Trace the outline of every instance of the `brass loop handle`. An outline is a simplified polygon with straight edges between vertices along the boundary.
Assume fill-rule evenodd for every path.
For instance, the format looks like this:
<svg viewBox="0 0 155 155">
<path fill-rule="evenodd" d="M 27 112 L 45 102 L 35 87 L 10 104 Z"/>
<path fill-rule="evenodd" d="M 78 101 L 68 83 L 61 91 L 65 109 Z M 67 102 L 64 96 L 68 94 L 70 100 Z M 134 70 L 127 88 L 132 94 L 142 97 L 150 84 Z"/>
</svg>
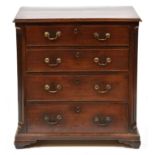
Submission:
<svg viewBox="0 0 155 155">
<path fill-rule="evenodd" d="M 62 89 L 62 85 L 58 84 L 55 84 L 51 83 L 53 84 L 48 85 L 50 84 L 45 84 L 44 86 L 44 90 L 50 93 L 55 94 L 53 93 L 57 93 Z"/>
<path fill-rule="evenodd" d="M 100 41 L 104 41 L 108 39 L 110 39 L 111 35 L 110 33 L 105 33 L 105 35 L 100 34 L 97 32 L 96 32 L 92 35 L 94 35 L 94 38 Z"/>
<path fill-rule="evenodd" d="M 93 122 L 97 125 L 101 126 L 105 126 L 109 125 L 112 121 L 112 118 L 109 116 L 98 115 L 93 118 Z"/>
<path fill-rule="evenodd" d="M 48 66 L 53 67 L 55 67 L 59 65 L 59 63 L 60 65 L 62 61 L 61 58 L 56 58 L 52 63 L 49 57 L 45 57 L 47 58 L 44 58 L 44 63 L 48 64 Z"/>
<path fill-rule="evenodd" d="M 61 35 L 61 31 L 58 31 L 54 33 L 46 32 L 44 32 L 44 37 L 47 38 L 49 39 L 47 40 L 52 40 L 50 41 L 57 40 Z"/>
<path fill-rule="evenodd" d="M 101 83 L 99 84 L 95 84 L 94 86 L 94 90 L 95 90 L 99 93 L 104 94 L 109 92 L 112 88 L 113 87 L 109 84 L 105 84 Z"/>
<path fill-rule="evenodd" d="M 58 114 L 54 115 L 49 115 L 51 116 L 46 115 L 44 116 L 44 120 L 47 124 L 51 125 L 55 125 L 59 123 L 60 123 L 60 122 L 63 118 L 61 114 Z"/>
<path fill-rule="evenodd" d="M 96 57 L 93 59 L 94 63 L 96 63 L 100 66 L 104 66 L 109 65 L 107 64 L 112 62 L 112 59 L 109 57 L 103 58 Z"/>
</svg>

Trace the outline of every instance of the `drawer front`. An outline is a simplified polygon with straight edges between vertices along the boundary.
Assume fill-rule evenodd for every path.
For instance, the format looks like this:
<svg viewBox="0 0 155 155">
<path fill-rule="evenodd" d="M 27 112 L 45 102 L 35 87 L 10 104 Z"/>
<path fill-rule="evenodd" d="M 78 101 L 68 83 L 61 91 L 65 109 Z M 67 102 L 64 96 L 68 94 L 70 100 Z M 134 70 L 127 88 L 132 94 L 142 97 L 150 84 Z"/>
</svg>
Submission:
<svg viewBox="0 0 155 155">
<path fill-rule="evenodd" d="M 62 103 L 45 102 L 40 104 L 40 102 L 36 103 L 34 102 L 30 102 L 32 103 L 27 105 L 27 110 L 26 115 L 27 113 L 28 132 L 33 133 L 66 133 L 64 132 L 73 133 L 93 133 L 98 132 L 96 133 L 113 132 L 118 133 L 127 131 L 128 127 L 128 117 L 127 104 L 105 103 L 77 103 L 69 103 L 71 104 L 60 102 Z"/>
<path fill-rule="evenodd" d="M 123 70 L 128 70 L 128 50 L 126 49 L 84 49 L 80 50 L 74 49 L 64 49 L 60 50 L 56 49 L 44 50 L 38 50 L 40 49 L 34 50 L 28 50 L 26 53 L 26 71 L 29 72 L 49 72 L 70 71 L 96 71 Z"/>
<path fill-rule="evenodd" d="M 127 101 L 128 97 L 128 77 L 127 73 L 124 73 L 120 74 L 116 74 L 94 75 L 46 75 L 42 76 L 40 75 L 36 76 L 30 75 L 26 77 L 26 85 L 25 83 L 26 90 L 27 100 L 42 100 L 63 101 L 93 101 L 91 100 L 98 101 Z"/>
<path fill-rule="evenodd" d="M 80 46 L 108 46 L 128 46 L 129 42 L 129 30 L 128 26 L 122 25 L 100 25 L 102 24 L 96 25 L 73 25 L 69 24 L 61 25 L 50 24 L 52 25 L 40 26 L 26 26 L 26 35 L 27 45 L 30 46 L 69 46 L 73 45 Z"/>
</svg>

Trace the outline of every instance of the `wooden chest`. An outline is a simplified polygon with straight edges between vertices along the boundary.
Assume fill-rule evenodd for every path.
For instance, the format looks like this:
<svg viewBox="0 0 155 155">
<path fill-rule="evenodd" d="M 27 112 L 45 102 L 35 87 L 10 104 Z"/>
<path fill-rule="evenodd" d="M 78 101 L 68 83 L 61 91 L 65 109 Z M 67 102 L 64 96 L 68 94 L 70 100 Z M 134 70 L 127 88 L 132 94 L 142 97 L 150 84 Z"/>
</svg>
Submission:
<svg viewBox="0 0 155 155">
<path fill-rule="evenodd" d="M 49 140 L 55 142 L 81 142 L 90 142 L 101 143 L 107 141 L 115 141 L 136 148 L 140 147 L 140 139 L 136 125 L 136 104 L 137 58 L 137 49 L 138 27 L 140 19 L 132 7 L 107 7 L 103 8 L 21 8 L 18 13 L 14 21 L 16 26 L 17 42 L 18 74 L 18 91 L 19 113 L 19 120 L 18 127 L 15 139 L 15 144 L 16 148 L 22 148 L 38 141 L 42 141 Z"/>
</svg>

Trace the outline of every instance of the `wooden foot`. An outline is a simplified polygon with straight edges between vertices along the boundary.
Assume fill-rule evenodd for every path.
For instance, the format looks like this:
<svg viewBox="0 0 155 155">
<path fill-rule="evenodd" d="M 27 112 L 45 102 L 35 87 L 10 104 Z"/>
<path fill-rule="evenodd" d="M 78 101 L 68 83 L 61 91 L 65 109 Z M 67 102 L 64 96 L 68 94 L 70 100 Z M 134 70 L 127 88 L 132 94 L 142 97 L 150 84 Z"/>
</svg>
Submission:
<svg viewBox="0 0 155 155">
<path fill-rule="evenodd" d="M 120 143 L 133 148 L 138 149 L 140 146 L 140 140 L 131 141 L 127 140 L 118 140 L 119 142 Z"/>
<path fill-rule="evenodd" d="M 15 143 L 14 143 L 16 148 L 19 149 L 21 149 L 29 146 L 36 143 L 38 141 L 33 140 L 35 141 L 15 141 Z"/>
</svg>

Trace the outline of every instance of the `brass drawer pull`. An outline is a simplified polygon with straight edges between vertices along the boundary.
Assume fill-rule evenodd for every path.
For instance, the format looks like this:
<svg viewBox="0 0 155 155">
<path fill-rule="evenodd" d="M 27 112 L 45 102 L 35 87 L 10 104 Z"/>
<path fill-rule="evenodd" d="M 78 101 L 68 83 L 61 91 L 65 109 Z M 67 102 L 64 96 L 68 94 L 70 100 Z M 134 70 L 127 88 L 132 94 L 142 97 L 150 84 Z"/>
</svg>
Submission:
<svg viewBox="0 0 155 155">
<path fill-rule="evenodd" d="M 112 122 L 112 118 L 109 116 L 98 115 L 93 118 L 93 122 L 97 125 L 101 126 L 105 126 L 110 125 L 108 124 Z"/>
<path fill-rule="evenodd" d="M 48 66 L 53 67 L 55 67 L 59 65 L 60 63 L 61 65 L 62 60 L 61 62 L 61 58 L 57 58 L 52 62 L 54 63 L 51 63 L 50 58 L 46 57 L 45 59 L 44 57 L 44 63 L 48 64 Z"/>
<path fill-rule="evenodd" d="M 60 122 L 63 118 L 61 114 L 58 114 L 54 115 L 49 115 L 51 116 L 46 115 L 44 116 L 44 120 L 47 124 L 52 125 L 57 125 L 59 122 L 60 124 Z"/>
<path fill-rule="evenodd" d="M 93 59 L 94 63 L 96 63 L 100 66 L 107 66 L 109 62 L 110 64 L 112 62 L 112 59 L 109 57 L 103 58 L 96 57 Z"/>
<path fill-rule="evenodd" d="M 100 41 L 104 41 L 108 39 L 110 39 L 111 35 L 110 33 L 105 33 L 105 35 L 100 34 L 97 32 L 96 31 L 93 35 L 95 36 L 93 37 Z"/>
<path fill-rule="evenodd" d="M 45 84 L 44 86 L 44 90 L 45 90 L 50 93 L 54 93 L 52 94 L 57 93 L 62 89 L 62 85 L 61 84 L 57 84 L 51 83 L 53 84 L 48 85 L 50 84 Z"/>
<path fill-rule="evenodd" d="M 95 90 L 99 93 L 104 94 L 109 92 L 112 88 L 110 84 L 107 84 L 101 83 L 99 84 L 95 84 L 94 86 L 94 90 Z"/>
<path fill-rule="evenodd" d="M 52 40 L 50 41 L 57 40 L 61 35 L 61 31 L 58 31 L 53 33 L 51 32 L 52 33 L 48 32 L 44 32 L 44 37 L 47 38 L 49 39 L 47 40 Z"/>
</svg>

